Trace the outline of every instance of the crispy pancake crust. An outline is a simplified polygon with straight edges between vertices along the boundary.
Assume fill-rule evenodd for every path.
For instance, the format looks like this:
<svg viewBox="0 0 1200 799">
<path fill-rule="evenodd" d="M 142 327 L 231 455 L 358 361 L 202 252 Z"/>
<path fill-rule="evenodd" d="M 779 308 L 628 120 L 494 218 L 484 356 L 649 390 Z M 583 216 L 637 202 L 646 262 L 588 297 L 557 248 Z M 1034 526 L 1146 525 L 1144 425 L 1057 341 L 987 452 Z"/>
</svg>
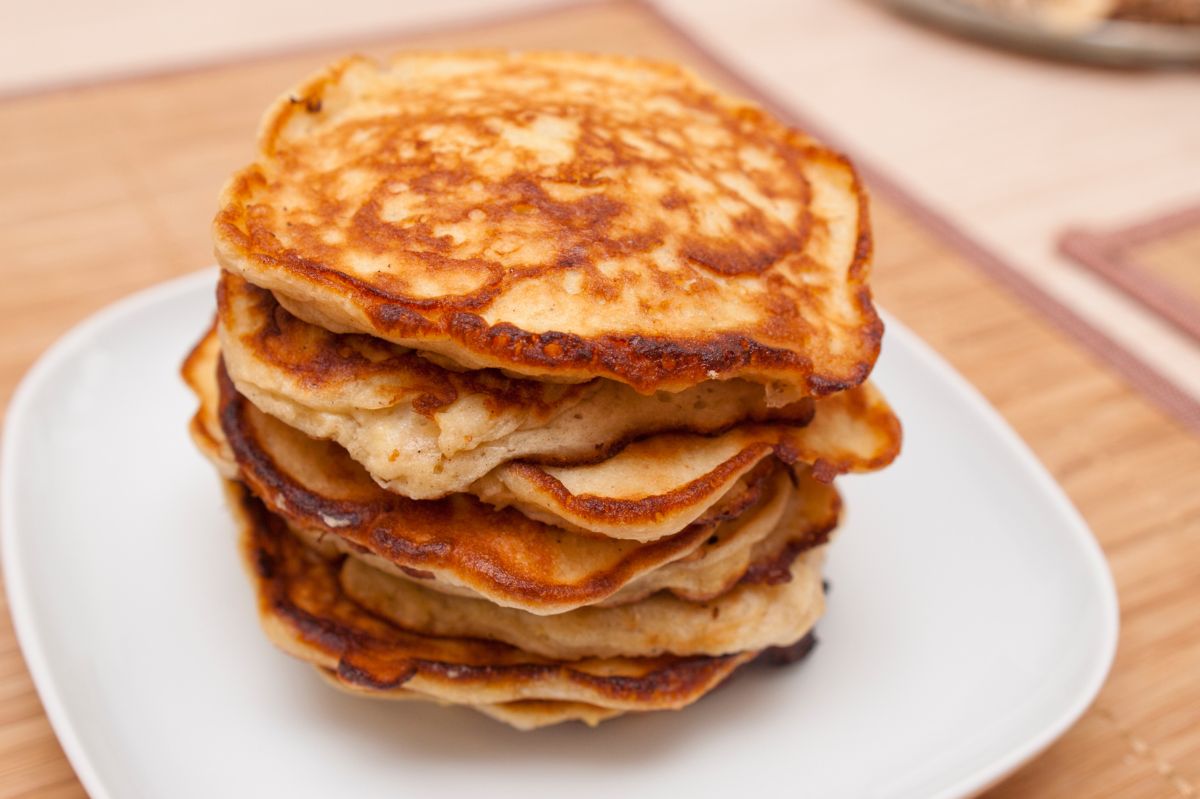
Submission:
<svg viewBox="0 0 1200 799">
<path fill-rule="evenodd" d="M 528 516 L 571 529 L 648 542 L 678 529 L 702 516 L 744 476 L 766 461 L 811 465 L 811 474 L 827 482 L 839 473 L 878 470 L 892 461 L 900 450 L 900 425 L 880 393 L 870 383 L 817 401 L 813 422 L 806 426 L 746 424 L 709 436 L 664 433 L 635 441 L 599 462 L 560 467 L 517 461 L 504 464 L 475 483 L 470 490 L 494 506 L 515 506 Z"/>
<path fill-rule="evenodd" d="M 518 700 L 520 701 L 491 704 L 465 705 L 475 711 L 522 731 L 527 731 L 570 721 L 580 721 L 591 727 L 597 726 L 600 722 L 622 715 L 623 711 L 589 705 L 584 703 L 549 700 Z M 316 672 L 329 685 L 348 694 L 374 699 L 427 701 L 445 705 L 449 703 L 402 688 L 387 690 L 374 690 L 342 681 L 336 672 L 322 667 L 315 667 Z"/>
<path fill-rule="evenodd" d="M 704 603 L 689 602 L 667 594 L 657 594 L 620 607 L 587 607 L 552 616 L 536 616 L 520 610 L 501 608 L 484 600 L 443 595 L 381 572 L 350 558 L 341 571 L 341 588 L 355 603 L 409 630 L 425 634 L 471 637 L 502 641 L 532 653 L 553 658 L 612 657 L 674 655 L 722 655 L 791 644 L 809 632 L 824 610 L 821 570 L 825 549 L 819 546 L 793 561 L 784 579 L 776 582 L 743 581 L 732 590 Z"/>
<path fill-rule="evenodd" d="M 809 398 L 778 408 L 767 407 L 763 387 L 743 380 L 707 381 L 683 392 L 643 395 L 622 384 L 602 379 L 571 385 L 513 378 L 495 370 L 453 371 L 434 364 L 419 353 L 368 335 L 333 333 L 298 319 L 281 307 L 272 294 L 224 271 L 218 286 L 220 350 L 233 383 L 254 405 L 313 437 L 337 441 L 386 488 L 413 498 L 427 499 L 469 489 L 470 484 L 501 464 L 514 460 L 567 464 L 610 454 L 632 439 L 666 431 L 711 434 L 736 424 L 752 421 L 802 425 L 811 420 L 814 402 Z"/>
<path fill-rule="evenodd" d="M 655 570 L 696 553 L 713 537 L 726 542 L 744 535 L 758 542 L 772 533 L 794 489 L 778 482 L 779 467 L 765 469 L 715 514 L 671 536 L 645 543 L 576 534 L 532 519 L 513 509 L 495 510 L 467 494 L 440 500 L 410 500 L 377 488 L 358 467 L 330 446 L 300 438 L 300 449 L 281 447 L 278 435 L 271 444 L 262 440 L 257 429 L 230 414 L 225 425 L 241 475 L 272 510 L 299 527 L 347 544 L 340 548 L 375 565 L 450 593 L 478 595 L 503 606 L 513 607 L 537 614 L 553 614 L 600 602 L 652 576 Z M 834 491 L 809 484 L 813 516 L 789 520 L 790 539 L 816 543 L 837 521 L 837 506 Z M 320 465 L 328 482 L 311 478 L 299 462 L 312 445 L 328 456 L 305 465 Z M 262 422 L 271 423 L 246 403 L 239 407 Z M 685 591 L 692 581 L 687 574 L 677 574 L 677 584 Z M 676 584 L 669 582 L 659 587 L 670 589 Z"/>
<path fill-rule="evenodd" d="M 378 691 L 401 688 L 455 704 L 493 704 L 532 699 L 577 702 L 619 710 L 651 710 L 683 707 L 701 697 L 758 653 L 750 652 L 718 657 L 594 658 L 565 662 L 532 655 L 505 644 L 472 639 L 427 636 L 409 632 L 364 610 L 342 594 L 338 581 L 339 561 L 326 559 L 288 534 L 284 522 L 271 514 L 238 483 L 227 483 L 231 505 L 242 529 L 243 553 L 258 594 L 260 617 L 265 631 L 276 645 L 298 658 L 331 671 L 345 684 Z"/>
<path fill-rule="evenodd" d="M 228 480 L 236 479 L 238 474 L 237 464 L 226 438 L 216 422 L 216 398 L 212 389 L 206 388 L 214 382 L 214 365 L 220 361 L 219 343 L 215 333 L 215 319 L 213 325 L 189 352 L 180 368 L 180 375 L 200 402 L 200 407 L 189 422 L 188 431 L 197 447 L 214 465 L 222 477 Z"/>
<path fill-rule="evenodd" d="M 838 473 L 879 469 L 898 454 L 901 438 L 900 425 L 880 393 L 870 383 L 817 401 L 820 411 L 806 427 L 788 423 L 738 425 L 709 436 L 687 433 L 662 433 L 624 444 L 595 458 L 588 456 L 570 467 L 519 461 L 505 462 L 468 487 L 471 493 L 498 507 L 512 506 L 538 521 L 567 529 L 638 541 L 651 541 L 675 534 L 712 513 L 739 481 L 765 461 L 775 459 L 791 464 L 810 464 L 817 479 L 828 480 Z M 223 369 L 221 394 L 239 404 L 245 403 Z"/>
<path fill-rule="evenodd" d="M 260 412 L 234 392 L 230 392 L 219 421 L 214 361 L 218 356 L 209 343 L 206 357 L 191 357 L 183 372 L 202 404 L 192 424 L 197 444 L 225 476 L 241 475 L 274 512 L 284 516 L 301 534 L 379 567 L 447 593 L 485 597 L 498 604 L 540 614 L 552 614 L 606 601 L 629 602 L 652 590 L 670 590 L 692 599 L 715 595 L 728 588 L 765 550 L 754 549 L 769 541 L 772 549 L 790 541 L 819 545 L 836 523 L 841 505 L 834 489 L 804 477 L 798 490 L 790 485 L 778 463 L 757 466 L 705 519 L 674 535 L 646 544 L 577 534 L 533 520 L 514 510 L 497 511 L 466 494 L 442 500 L 410 500 L 381 489 L 333 443 L 313 441 Z M 803 509 L 782 520 L 788 502 L 800 501 Z"/>
<path fill-rule="evenodd" d="M 776 584 L 790 580 L 793 562 L 810 549 L 827 544 L 839 521 L 842 505 L 840 496 L 831 485 L 819 483 L 806 474 L 796 477 L 796 490 L 789 493 L 782 515 L 775 528 L 764 539 L 749 535 L 748 525 L 723 525 L 701 546 L 685 557 L 657 568 L 626 586 L 595 606 L 616 606 L 638 601 L 658 592 L 667 592 L 681 599 L 693 602 L 705 602 L 721 596 L 743 582 Z"/>
<path fill-rule="evenodd" d="M 227 182 L 214 224 L 216 255 L 223 266 L 272 291 L 297 315 L 336 332 L 363 332 L 439 354 L 470 369 L 493 366 L 536 377 L 574 382 L 601 376 L 627 383 L 640 391 L 680 390 L 705 380 L 741 377 L 766 385 L 777 403 L 844 390 L 865 381 L 877 357 L 882 329 L 866 285 L 872 246 L 864 189 L 848 160 L 748 103 L 723 96 L 679 67 L 626 57 L 557 53 L 474 52 L 453 54 L 400 54 L 383 65 L 357 56 L 331 64 L 279 99 L 262 120 L 258 159 Z"/>
<path fill-rule="evenodd" d="M 597 726 L 600 722 L 622 715 L 624 711 L 576 702 L 548 700 L 523 700 L 506 703 L 466 705 L 475 711 L 523 731 L 527 731 L 570 721 L 580 721 L 591 727 Z M 451 703 L 413 692 L 402 687 L 387 689 L 376 689 L 344 681 L 335 671 L 318 666 L 314 668 L 326 683 L 343 692 L 364 698 L 394 700 L 422 700 L 447 705 Z M 773 648 L 759 653 L 755 660 L 776 667 L 795 663 L 807 657 L 817 644 L 814 633 L 810 633 L 789 647 Z"/>
</svg>

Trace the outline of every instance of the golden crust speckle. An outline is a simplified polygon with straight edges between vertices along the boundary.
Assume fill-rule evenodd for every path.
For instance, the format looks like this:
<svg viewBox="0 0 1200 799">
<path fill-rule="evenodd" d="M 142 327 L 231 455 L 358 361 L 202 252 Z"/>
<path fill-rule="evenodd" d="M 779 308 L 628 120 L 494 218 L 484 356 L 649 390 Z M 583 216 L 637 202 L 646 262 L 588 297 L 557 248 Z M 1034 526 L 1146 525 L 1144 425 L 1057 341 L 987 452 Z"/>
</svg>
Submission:
<svg viewBox="0 0 1200 799">
<path fill-rule="evenodd" d="M 576 381 L 602 375 L 648 391 L 678 390 L 705 379 L 741 377 L 773 385 L 786 398 L 826 394 L 862 383 L 875 361 L 882 329 L 865 286 L 871 243 L 863 189 L 847 160 L 746 103 L 722 96 L 677 67 L 613 56 L 482 52 L 450 55 L 404 54 L 383 65 L 353 57 L 325 69 L 276 103 L 262 123 L 259 158 L 228 183 L 213 229 L 221 265 L 282 296 L 301 316 L 334 330 L 357 331 L 435 352 L 471 368 L 494 366 L 537 377 Z"/>
</svg>

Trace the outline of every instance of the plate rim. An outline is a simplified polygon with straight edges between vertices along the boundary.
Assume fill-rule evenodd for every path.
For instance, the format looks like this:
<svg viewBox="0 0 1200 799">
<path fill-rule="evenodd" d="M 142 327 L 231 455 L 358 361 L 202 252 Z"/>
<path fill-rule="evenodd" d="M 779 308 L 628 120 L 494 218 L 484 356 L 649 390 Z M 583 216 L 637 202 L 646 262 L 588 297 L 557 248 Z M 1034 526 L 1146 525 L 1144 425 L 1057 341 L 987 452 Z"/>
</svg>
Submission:
<svg viewBox="0 0 1200 799">
<path fill-rule="evenodd" d="M 149 307 L 215 282 L 218 269 L 212 266 L 141 289 L 100 309 L 71 327 L 47 348 L 21 378 L 9 402 L 0 443 L 0 558 L 7 599 L 16 638 L 36 691 L 56 737 L 81 784 L 93 799 L 112 799 L 112 795 L 96 769 L 90 753 L 76 727 L 50 670 L 41 631 L 35 621 L 31 597 L 23 569 L 21 540 L 11 500 L 18 494 L 16 470 L 11 467 L 17 456 L 16 431 L 22 428 L 42 384 L 56 367 L 88 343 L 99 329 L 115 324 Z M 1002 755 L 938 790 L 936 798 L 971 797 L 991 787 L 1048 748 L 1070 728 L 1091 705 L 1110 673 L 1119 638 L 1119 602 L 1110 567 L 1094 534 L 1061 487 L 1029 447 L 984 396 L 944 358 L 892 315 L 880 309 L 888 331 L 883 343 L 898 340 L 923 366 L 948 384 L 959 400 L 969 407 L 1021 467 L 1048 495 L 1053 509 L 1086 563 L 1088 575 L 1104 604 L 1095 610 L 1102 623 L 1100 647 L 1087 677 L 1049 723 Z"/>
<path fill-rule="evenodd" d="M 16 459 L 17 448 L 15 432 L 22 427 L 40 387 L 57 365 L 85 345 L 97 330 L 131 316 L 145 308 L 189 292 L 216 279 L 215 268 L 207 268 L 140 289 L 95 311 L 71 327 L 42 352 L 20 379 L 7 406 L 0 445 L 0 572 L 3 576 L 5 593 L 17 642 L 38 696 L 55 735 L 78 779 L 91 799 L 114 799 L 93 764 L 91 756 L 72 720 L 56 682 L 51 676 L 40 628 L 35 624 L 31 598 L 22 566 L 22 551 L 12 500 L 18 493 L 16 471 L 11 465 Z"/>
<path fill-rule="evenodd" d="M 937 799 L 956 799 L 976 796 L 997 784 L 1042 753 L 1066 733 L 1091 706 L 1109 676 L 1119 643 L 1120 609 L 1117 590 L 1108 561 L 1097 538 L 1066 492 L 1024 440 L 982 393 L 918 335 L 885 310 L 881 310 L 887 331 L 884 337 L 884 348 L 889 337 L 902 339 L 909 350 L 924 366 L 944 378 L 961 400 L 973 408 L 1027 474 L 1044 487 L 1064 528 L 1076 542 L 1087 563 L 1087 572 L 1098 590 L 1104 606 L 1097 609 L 1103 624 L 1099 656 L 1092 663 L 1092 670 L 1076 691 L 1073 701 L 1066 703 L 1054 721 L 987 767 L 983 767 L 951 784 L 936 795 Z"/>
</svg>

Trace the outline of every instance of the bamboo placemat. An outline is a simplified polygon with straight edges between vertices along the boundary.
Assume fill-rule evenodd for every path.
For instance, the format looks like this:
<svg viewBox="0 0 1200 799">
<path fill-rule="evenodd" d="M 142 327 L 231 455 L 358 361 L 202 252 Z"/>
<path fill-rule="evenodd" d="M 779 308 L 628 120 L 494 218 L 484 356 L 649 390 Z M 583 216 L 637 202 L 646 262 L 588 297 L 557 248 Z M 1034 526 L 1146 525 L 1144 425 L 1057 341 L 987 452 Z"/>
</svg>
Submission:
<svg viewBox="0 0 1200 799">
<path fill-rule="evenodd" d="M 1106 550 L 1121 592 L 1123 632 L 1115 669 L 1095 706 L 1058 744 L 990 794 L 997 797 L 1194 796 L 1200 779 L 1200 680 L 1200 444 L 1044 316 L 1054 309 L 1005 276 L 999 266 L 881 177 L 872 173 L 877 240 L 876 291 L 881 303 L 918 332 L 981 390 L 1031 445 L 1083 512 Z M 21 374 L 52 339 L 92 311 L 132 290 L 211 264 L 208 224 L 222 177 L 250 157 L 257 115 L 279 91 L 330 58 L 351 48 L 379 54 L 404 46 L 556 47 L 641 53 L 684 61 L 726 86 L 741 83 L 643 4 L 620 2 L 581 4 L 448 32 L 389 36 L 314 51 L 20 98 L 0 103 L 0 243 L 5 254 L 0 275 L 0 400 L 6 402 Z M 83 795 L 46 722 L 4 613 L 0 615 L 0 796 L 72 797 Z"/>
</svg>

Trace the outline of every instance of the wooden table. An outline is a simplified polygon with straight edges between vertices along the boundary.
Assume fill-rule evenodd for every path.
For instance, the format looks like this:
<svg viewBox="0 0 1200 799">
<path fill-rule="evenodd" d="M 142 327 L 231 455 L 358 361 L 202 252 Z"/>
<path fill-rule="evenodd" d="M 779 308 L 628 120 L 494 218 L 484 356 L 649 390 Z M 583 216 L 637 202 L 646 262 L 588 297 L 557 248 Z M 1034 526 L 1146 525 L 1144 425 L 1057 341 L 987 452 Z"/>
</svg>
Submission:
<svg viewBox="0 0 1200 799">
<path fill-rule="evenodd" d="M 870 171 L 878 245 L 874 284 L 881 303 L 919 333 L 980 389 L 1032 446 L 1087 518 L 1106 551 L 1121 594 L 1123 632 L 1114 671 L 1093 708 L 1060 742 L 989 795 L 1000 797 L 1195 797 L 1200 774 L 1200 441 L 1160 412 L 1071 336 L 1087 335 L 1056 316 L 1054 305 L 879 174 Z M 135 289 L 211 264 L 208 224 L 223 176 L 250 157 L 257 115 L 275 94 L 345 47 L 38 94 L 0 102 L 0 250 L 0 403 L 6 402 L 21 374 L 52 340 L 95 309 Z M 621 2 L 582 4 L 463 29 L 363 43 L 356 49 L 380 53 L 404 46 L 490 45 L 600 49 L 650 54 L 688 62 L 715 80 L 744 92 L 751 90 L 643 4 Z M 47 724 L 4 613 L 0 615 L 0 797 L 65 797 L 83 795 Z"/>
</svg>

